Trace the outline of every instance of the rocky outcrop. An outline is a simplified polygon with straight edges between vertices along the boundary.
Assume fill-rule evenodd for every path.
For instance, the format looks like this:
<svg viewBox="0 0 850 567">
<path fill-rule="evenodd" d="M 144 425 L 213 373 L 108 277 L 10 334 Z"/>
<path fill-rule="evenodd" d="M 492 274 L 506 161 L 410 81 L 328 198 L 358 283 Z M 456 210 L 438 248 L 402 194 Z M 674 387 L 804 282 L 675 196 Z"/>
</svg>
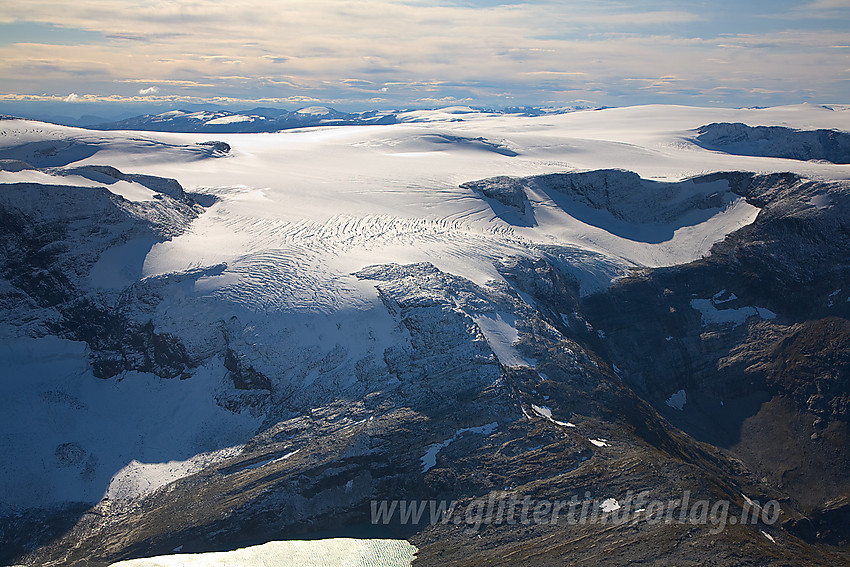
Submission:
<svg viewBox="0 0 850 567">
<path fill-rule="evenodd" d="M 529 206 L 527 197 L 521 179 L 504 176 L 496 177 L 462 184 L 460 187 L 478 192 L 485 197 L 492 199 L 505 206 L 514 208 L 521 214 L 526 214 L 526 206 Z"/>
<path fill-rule="evenodd" d="M 536 224 L 528 200 L 529 193 L 547 196 L 571 214 L 590 224 L 596 224 L 600 221 L 581 208 L 603 211 L 620 220 L 635 224 L 678 222 L 689 213 L 723 209 L 735 195 L 728 185 L 715 183 L 726 180 L 716 175 L 700 176 L 680 182 L 661 182 L 642 178 L 634 172 L 615 169 L 581 172 L 559 173 L 516 178 L 502 176 L 465 183 L 461 187 L 472 190 L 489 200 L 496 214 L 508 223 L 529 226 Z M 506 208 L 516 214 L 506 214 Z"/>
<path fill-rule="evenodd" d="M 698 128 L 695 142 L 704 148 L 723 151 L 731 154 L 782 158 L 800 160 L 823 160 L 838 164 L 850 164 L 850 133 L 834 130 L 823 129 L 813 130 L 798 130 L 777 126 L 750 126 L 740 123 L 713 123 Z"/>
<path fill-rule="evenodd" d="M 206 141 L 204 142 L 198 142 L 197 145 L 210 147 L 219 155 L 225 155 L 231 152 L 231 147 L 228 143 L 221 141 Z"/>
<path fill-rule="evenodd" d="M 179 201 L 186 201 L 186 195 L 181 185 L 174 179 L 142 174 L 126 174 L 111 166 L 86 165 L 52 170 L 49 172 L 64 176 L 77 175 L 109 186 L 119 180 L 137 183 L 157 193 L 169 196 Z M 220 149 L 214 146 L 215 151 Z"/>
<path fill-rule="evenodd" d="M 8 323 L 25 325 L 38 336 L 47 333 L 85 342 L 90 346 L 92 365 L 97 376 L 107 378 L 128 370 L 147 371 L 169 378 L 181 375 L 193 365 L 180 341 L 171 334 L 156 332 L 152 320 L 133 320 L 118 293 L 90 294 L 85 281 L 105 251 L 134 239 L 163 241 L 181 233 L 202 209 L 186 196 L 177 181 L 146 176 L 127 176 L 113 168 L 90 166 L 64 171 L 70 174 L 117 179 L 133 179 L 161 190 L 162 199 L 134 203 L 101 188 L 21 183 L 0 185 L 0 233 L 3 243 L 0 252 L 0 275 L 8 282 L 0 299 L 10 310 L 41 314 L 37 316 L 11 318 Z"/>
<path fill-rule="evenodd" d="M 845 182 L 816 182 L 789 175 L 730 175 L 730 185 L 762 209 L 755 222 L 717 243 L 709 256 L 687 265 L 639 272 L 614 284 L 609 291 L 584 299 L 581 309 L 597 334 L 594 348 L 621 369 L 623 378 L 674 424 L 698 439 L 722 447 L 751 467 L 765 485 L 794 494 L 792 504 L 801 513 L 821 522 L 819 530 L 834 540 L 842 529 L 839 524 L 826 525 L 822 511 L 834 497 L 850 493 L 850 485 L 845 480 L 850 460 L 846 443 L 848 393 L 850 389 L 846 349 L 849 313 L 847 290 L 850 279 L 850 234 L 846 221 L 850 206 L 850 186 Z"/>
</svg>

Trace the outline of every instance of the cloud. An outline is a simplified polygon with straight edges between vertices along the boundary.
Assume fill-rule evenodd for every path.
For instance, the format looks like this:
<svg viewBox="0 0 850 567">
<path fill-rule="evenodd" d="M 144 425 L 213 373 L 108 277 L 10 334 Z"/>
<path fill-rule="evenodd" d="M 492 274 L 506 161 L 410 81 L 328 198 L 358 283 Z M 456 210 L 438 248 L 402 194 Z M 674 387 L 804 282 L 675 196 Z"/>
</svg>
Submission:
<svg viewBox="0 0 850 567">
<path fill-rule="evenodd" d="M 531 71 L 521 73 L 527 75 L 542 75 L 565 76 L 585 76 L 588 74 L 584 72 L 576 72 L 554 71 L 544 71 Z"/>
<path fill-rule="evenodd" d="M 291 59 L 288 57 L 281 56 L 263 55 L 262 57 L 273 63 L 277 63 L 280 64 L 285 63 Z"/>
<path fill-rule="evenodd" d="M 818 0 L 808 4 L 803 8 L 818 10 L 823 10 L 846 9 L 850 8 L 850 0 Z"/>
<path fill-rule="evenodd" d="M 155 82 L 172 86 L 193 87 L 211 87 L 215 86 L 213 83 L 200 81 L 188 80 L 160 79 L 142 78 L 143 79 L 135 78 L 122 79 L 120 82 L 129 83 L 148 83 Z"/>
<path fill-rule="evenodd" d="M 138 91 L 139 96 L 140 95 L 149 95 L 156 94 L 159 92 L 159 88 L 155 86 L 150 86 L 152 87 L 143 88 Z"/>
<path fill-rule="evenodd" d="M 804 89 L 815 88 L 827 99 L 845 98 L 837 79 L 846 67 L 832 46 L 848 45 L 848 33 L 826 29 L 797 30 L 787 21 L 761 17 L 776 11 L 766 4 L 750 27 L 743 13 L 730 16 L 696 2 L 676 11 L 667 0 L 627 3 L 611 0 L 592 2 L 569 0 L 479 6 L 428 0 L 313 0 L 309 1 L 247 0 L 234 4 L 210 0 L 174 0 L 163 3 L 129 3 L 110 0 L 4 0 L 4 17 L 84 29 L 102 34 L 106 41 L 82 45 L 0 45 L 0 82 L 2 89 L 21 93 L 86 91 L 101 96 L 159 96 L 152 84 L 187 97 L 210 100 L 221 96 L 236 100 L 307 98 L 323 101 L 369 101 L 378 92 L 390 104 L 447 97 L 491 104 L 502 100 L 529 103 L 561 96 L 616 103 L 637 101 L 630 77 L 646 78 L 650 85 L 661 77 L 678 76 L 676 87 L 709 94 L 719 76 L 727 76 L 741 89 L 775 88 L 781 82 L 790 101 Z M 817 0 L 806 5 L 811 13 L 824 13 L 848 6 L 850 0 Z M 752 33 L 720 36 L 707 30 L 733 29 L 718 19 L 713 28 L 706 27 L 713 18 L 734 18 L 736 29 L 753 29 Z"/>
<path fill-rule="evenodd" d="M 243 104 L 276 104 L 280 105 L 287 104 L 316 103 L 321 101 L 315 98 L 306 96 L 246 98 L 219 96 L 213 97 L 200 97 L 177 95 L 143 96 L 124 96 L 115 94 L 105 95 L 88 94 L 80 95 L 73 93 L 67 96 L 40 94 L 42 95 L 10 93 L 1 93 L 0 102 L 55 102 L 116 103 L 184 103 L 199 104 L 210 103 L 226 105 Z"/>
</svg>

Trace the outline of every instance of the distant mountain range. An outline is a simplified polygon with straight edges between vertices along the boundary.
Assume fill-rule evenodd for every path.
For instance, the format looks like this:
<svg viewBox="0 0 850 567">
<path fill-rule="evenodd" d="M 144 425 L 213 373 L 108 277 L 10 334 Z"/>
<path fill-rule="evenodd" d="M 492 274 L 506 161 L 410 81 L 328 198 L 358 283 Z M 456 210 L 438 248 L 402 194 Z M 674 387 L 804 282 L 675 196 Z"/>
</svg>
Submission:
<svg viewBox="0 0 850 567">
<path fill-rule="evenodd" d="M 137 130 L 175 132 L 242 133 L 267 132 L 309 126 L 332 125 L 392 124 L 398 121 L 394 112 L 372 111 L 349 113 L 322 106 L 312 106 L 293 111 L 271 108 L 257 108 L 246 111 L 233 112 L 224 110 L 206 111 L 194 111 L 176 110 L 155 114 L 146 114 L 122 120 L 87 126 L 92 129 L 105 130 Z"/>
<path fill-rule="evenodd" d="M 76 118 L 69 116 L 28 112 L 19 112 L 16 108 L 4 109 L 2 113 L 68 126 L 100 130 L 127 130 L 173 132 L 236 133 L 272 132 L 303 127 L 353 125 L 380 125 L 401 122 L 420 122 L 433 120 L 432 113 L 437 113 L 442 121 L 447 113 L 460 115 L 482 113 L 504 115 L 537 116 L 567 113 L 583 109 L 576 107 L 541 108 L 524 106 L 499 109 L 476 108 L 465 106 L 458 106 L 434 110 L 413 110 L 407 109 L 373 110 L 347 112 L 324 106 L 310 106 L 294 110 L 264 107 L 233 111 L 220 108 L 192 108 L 111 118 L 89 114 Z"/>
<path fill-rule="evenodd" d="M 102 130 L 134 130 L 176 132 L 244 133 L 270 132 L 303 127 L 353 125 L 382 125 L 403 122 L 422 122 L 420 111 L 383 111 L 343 112 L 326 106 L 311 106 L 292 111 L 282 109 L 258 107 L 250 110 L 233 112 L 224 110 L 206 111 L 192 111 L 176 110 L 155 114 L 146 114 L 122 120 L 86 126 L 91 129 Z M 539 116 L 547 114 L 560 114 L 577 110 L 571 107 L 548 109 L 532 107 L 519 107 L 495 111 L 461 106 L 440 110 L 454 114 L 487 113 Z"/>
</svg>

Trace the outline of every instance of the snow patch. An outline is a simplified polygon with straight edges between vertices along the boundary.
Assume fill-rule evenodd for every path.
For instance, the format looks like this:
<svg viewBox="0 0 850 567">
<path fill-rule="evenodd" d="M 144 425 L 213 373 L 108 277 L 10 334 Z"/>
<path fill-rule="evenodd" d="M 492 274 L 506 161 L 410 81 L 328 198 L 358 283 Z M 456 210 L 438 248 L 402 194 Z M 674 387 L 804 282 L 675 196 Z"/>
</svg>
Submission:
<svg viewBox="0 0 850 567">
<path fill-rule="evenodd" d="M 665 402 L 669 407 L 682 411 L 684 406 L 687 402 L 687 397 L 685 389 L 680 389 L 680 390 L 671 395 Z"/>
<path fill-rule="evenodd" d="M 252 122 L 256 119 L 252 116 L 242 115 L 231 115 L 216 118 L 206 121 L 205 124 L 210 125 L 217 125 L 238 123 L 245 122 Z"/>
<path fill-rule="evenodd" d="M 242 472 L 247 470 L 251 470 L 259 468 L 278 462 L 282 461 L 298 453 L 302 449 L 297 449 L 281 456 L 276 458 L 251 464 L 234 472 Z"/>
<path fill-rule="evenodd" d="M 515 327 L 516 323 L 516 316 L 506 312 L 493 312 L 474 316 L 473 319 L 481 331 L 500 363 L 505 366 L 522 366 L 535 367 L 532 363 L 520 355 L 514 345 L 519 339 L 519 334 Z"/>
<path fill-rule="evenodd" d="M 112 500 L 118 500 L 139 497 L 153 493 L 159 488 L 179 479 L 200 471 L 209 466 L 214 465 L 239 454 L 243 446 L 236 446 L 213 452 L 199 454 L 183 461 L 171 461 L 164 463 L 142 463 L 134 459 L 113 476 L 106 491 L 105 496 Z"/>
<path fill-rule="evenodd" d="M 308 107 L 302 108 L 296 111 L 297 114 L 308 115 L 320 115 L 322 116 L 330 114 L 330 109 L 326 107 L 318 106 L 312 106 Z"/>
<path fill-rule="evenodd" d="M 703 325 L 718 324 L 731 324 L 738 327 L 751 317 L 756 316 L 768 320 L 776 319 L 776 314 L 769 309 L 761 307 L 747 306 L 738 308 L 718 309 L 715 304 L 720 302 L 713 301 L 712 299 L 692 299 L 690 302 L 691 307 L 700 312 Z"/>
<path fill-rule="evenodd" d="M 372 567 L 376 565 L 387 567 L 409 567 L 414 559 L 418 549 L 405 540 L 385 539 L 332 538 L 332 539 L 279 541 L 230 551 L 193 554 L 180 554 L 122 561 L 113 564 L 109 567 L 204 567 L 234 565 L 245 567 L 324 567 L 330 565 L 353 567 Z"/>
<path fill-rule="evenodd" d="M 147 255 L 157 242 L 155 238 L 136 238 L 112 247 L 103 252 L 98 260 L 92 268 L 89 275 L 89 284 L 96 289 L 122 289 L 142 279 L 144 262 Z"/>
</svg>

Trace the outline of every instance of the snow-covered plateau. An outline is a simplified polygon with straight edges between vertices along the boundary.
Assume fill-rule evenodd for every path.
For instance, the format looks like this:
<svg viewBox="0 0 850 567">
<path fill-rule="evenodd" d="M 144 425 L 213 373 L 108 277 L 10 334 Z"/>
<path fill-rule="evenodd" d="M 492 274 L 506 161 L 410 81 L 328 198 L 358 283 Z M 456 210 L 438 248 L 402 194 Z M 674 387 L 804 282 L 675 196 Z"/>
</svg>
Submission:
<svg viewBox="0 0 850 567">
<path fill-rule="evenodd" d="M 273 133 L 225 134 L 86 130 L 10 118 L 0 119 L 0 305 L 0 515 L 22 518 L 38 509 L 93 509 L 70 532 L 96 538 L 95 516 L 131 514 L 170 491 L 180 494 L 194 478 L 229 478 L 256 502 L 253 519 L 277 505 L 304 519 L 358 506 L 375 493 L 374 471 L 333 467 L 334 459 L 381 459 L 397 450 L 373 441 L 404 423 L 411 475 L 437 474 L 484 439 L 518 435 L 512 424 L 523 420 L 575 445 L 562 469 L 580 471 L 590 454 L 619 446 L 616 433 L 581 415 L 583 405 L 543 398 L 544 387 L 566 371 L 590 384 L 603 369 L 614 385 L 629 362 L 604 349 L 621 328 L 594 328 L 578 305 L 627 277 L 700 261 L 731 234 L 773 218 L 766 207 L 775 200 L 772 174 L 783 173 L 785 186 L 807 191 L 806 207 L 824 216 L 850 176 L 849 165 L 761 156 L 762 137 L 747 156 L 746 139 L 736 138 L 733 154 L 698 145 L 699 128 L 711 124 L 745 124 L 808 131 L 834 129 L 850 132 L 850 109 L 801 104 L 760 110 L 648 106 L 531 116 L 446 111 L 417 111 L 398 115 L 398 123 L 304 128 Z M 696 290 L 681 303 L 697 333 L 787 323 L 781 310 L 737 290 L 732 303 L 707 299 L 721 284 L 708 294 Z M 646 394 L 658 411 L 686 415 L 702 401 L 686 382 L 649 386 L 641 374 Z M 325 462 L 309 491 L 295 479 L 280 500 L 269 504 L 258 483 L 272 472 L 314 470 Z M 102 544 L 99 556 L 118 560 L 167 548 L 167 538 L 150 548 Z M 223 519 L 247 503 L 205 512 L 207 532 L 229 533 Z M 230 124 L 244 119 L 212 116 L 207 124 Z M 673 349 L 673 328 L 657 330 Z"/>
</svg>

